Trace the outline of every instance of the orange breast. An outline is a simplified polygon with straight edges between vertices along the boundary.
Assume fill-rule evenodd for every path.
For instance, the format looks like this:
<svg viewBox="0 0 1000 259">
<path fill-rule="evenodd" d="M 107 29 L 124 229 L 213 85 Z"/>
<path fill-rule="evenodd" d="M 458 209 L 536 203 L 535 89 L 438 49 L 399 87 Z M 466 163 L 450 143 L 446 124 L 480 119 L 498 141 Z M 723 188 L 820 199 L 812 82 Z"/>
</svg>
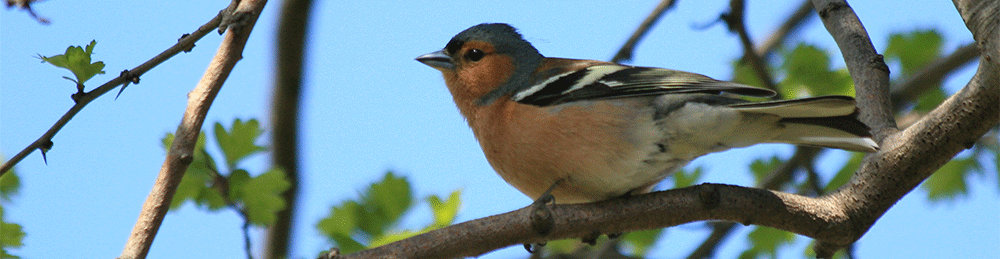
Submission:
<svg viewBox="0 0 1000 259">
<path fill-rule="evenodd" d="M 652 127 L 652 113 L 635 107 L 650 107 L 638 99 L 580 102 L 548 107 L 539 107 L 506 101 L 497 101 L 467 118 L 490 163 L 503 179 L 530 197 L 536 199 L 555 182 L 563 180 L 553 193 L 558 203 L 569 203 L 599 200 L 621 195 L 643 183 L 630 183 L 638 179 L 623 179 L 638 170 L 654 137 L 643 128 Z M 636 125 L 645 123 L 650 125 Z"/>
</svg>

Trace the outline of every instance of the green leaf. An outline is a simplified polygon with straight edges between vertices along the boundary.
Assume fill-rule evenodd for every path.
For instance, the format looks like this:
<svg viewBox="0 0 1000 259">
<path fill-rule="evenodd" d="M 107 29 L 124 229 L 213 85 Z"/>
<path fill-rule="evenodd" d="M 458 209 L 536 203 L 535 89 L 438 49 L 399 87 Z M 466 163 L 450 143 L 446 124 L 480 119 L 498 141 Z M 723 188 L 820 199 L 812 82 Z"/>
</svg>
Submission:
<svg viewBox="0 0 1000 259">
<path fill-rule="evenodd" d="M 680 188 L 690 186 L 699 181 L 703 171 L 703 167 L 696 167 L 694 170 L 689 172 L 685 170 L 680 170 L 672 175 L 674 182 L 674 188 Z"/>
<path fill-rule="evenodd" d="M 332 238 L 337 234 L 350 235 L 357 226 L 357 215 L 359 214 L 357 211 L 361 210 L 361 206 L 355 201 L 346 201 L 339 205 L 332 207 L 331 210 L 330 215 L 320 220 L 317 224 L 317 228 L 326 236 Z"/>
<path fill-rule="evenodd" d="M 751 247 L 744 251 L 739 258 L 762 258 L 764 257 L 777 258 L 776 252 L 779 247 L 791 244 L 795 237 L 792 233 L 785 231 L 767 227 L 756 226 L 747 237 L 751 243 Z"/>
<path fill-rule="evenodd" d="M 177 188 L 174 196 L 171 202 L 170 208 L 175 209 L 181 206 L 185 201 L 192 201 L 197 205 L 214 211 L 225 207 L 225 202 L 218 190 L 211 188 L 214 182 L 212 177 L 218 170 L 214 161 L 205 148 L 205 144 L 207 140 L 206 136 L 203 132 L 199 134 L 194 151 L 194 157 Z M 175 136 L 169 132 L 162 140 L 163 147 L 169 151 Z"/>
<path fill-rule="evenodd" d="M 362 210 L 361 205 L 354 201 L 345 201 L 339 205 L 331 208 L 330 215 L 324 218 L 317 223 L 317 229 L 340 247 L 342 253 L 346 254 L 360 250 L 366 247 L 350 237 L 352 233 L 358 226 L 357 224 L 359 212 Z"/>
<path fill-rule="evenodd" d="M 791 51 L 786 53 L 781 68 L 787 73 L 784 79 L 780 84 L 780 91 L 783 97 L 788 99 L 806 96 L 833 95 L 854 95 L 851 78 L 848 72 L 843 69 L 834 70 L 830 68 L 830 58 L 826 51 L 808 44 L 802 43 L 797 46 Z"/>
<path fill-rule="evenodd" d="M 370 236 L 377 236 L 382 235 L 387 228 L 395 224 L 403 214 L 405 212 L 410 209 L 413 199 L 409 182 L 403 177 L 397 177 L 391 172 L 387 172 L 381 181 L 370 185 L 365 195 L 361 198 L 364 216 L 359 223 L 360 229 Z"/>
<path fill-rule="evenodd" d="M 832 192 L 843 185 L 847 183 L 860 166 L 863 156 L 861 153 L 855 153 L 852 153 L 851 158 L 847 162 L 838 172 L 827 184 L 823 189 L 823 193 L 828 193 Z"/>
<path fill-rule="evenodd" d="M 277 213 L 287 207 L 282 194 L 292 186 L 287 179 L 283 170 L 277 168 L 273 168 L 258 176 L 246 180 L 246 171 L 238 170 L 230 177 L 232 185 L 234 179 L 241 182 L 238 187 L 232 186 L 236 195 L 230 197 L 236 202 L 242 203 L 251 223 L 258 226 L 268 226 L 274 223 L 277 218 Z"/>
<path fill-rule="evenodd" d="M 927 192 L 929 201 L 938 202 L 945 200 L 952 200 L 958 197 L 968 195 L 966 176 L 971 172 L 981 167 L 980 166 L 974 156 L 969 158 L 957 159 L 953 159 L 939 169 L 926 180 L 921 186 Z"/>
<path fill-rule="evenodd" d="M 341 251 L 341 254 L 348 254 L 356 252 L 365 249 L 365 246 L 349 236 L 337 234 L 332 237 L 338 246 Z"/>
<path fill-rule="evenodd" d="M 394 242 L 408 238 L 414 236 L 428 232 L 431 229 L 427 229 L 419 231 L 402 231 L 398 232 L 390 233 L 373 238 L 370 242 L 367 248 L 372 248 L 377 247 Z"/>
<path fill-rule="evenodd" d="M 456 190 L 451 193 L 447 199 L 443 201 L 436 195 L 432 195 L 426 199 L 429 204 L 434 215 L 434 223 L 428 228 L 438 228 L 450 225 L 454 222 L 461 204 L 460 198 L 461 190 Z"/>
<path fill-rule="evenodd" d="M 654 229 L 632 232 L 626 234 L 623 240 L 628 245 L 632 248 L 633 256 L 637 256 L 640 257 L 644 256 L 660 237 L 663 233 L 663 229 L 662 228 L 658 229 Z"/>
<path fill-rule="evenodd" d="M 12 168 L 12 169 L 2 176 L 0 176 L 0 201 L 10 201 L 12 197 L 18 193 L 21 185 L 19 177 L 17 174 L 16 170 Z M 0 164 L 4 163 L 6 159 L 0 159 Z"/>
<path fill-rule="evenodd" d="M 884 54 L 887 59 L 900 61 L 903 76 L 911 75 L 921 68 L 939 57 L 943 41 L 942 36 L 934 30 L 918 30 L 907 33 L 897 33 L 890 36 L 887 47 Z"/>
<path fill-rule="evenodd" d="M 97 41 L 92 41 L 85 49 L 79 46 L 72 46 L 68 47 L 64 54 L 47 57 L 39 55 L 43 62 L 47 62 L 57 67 L 68 69 L 74 74 L 77 80 L 68 79 L 75 82 L 79 85 L 81 85 L 88 80 L 97 74 L 104 74 L 103 68 L 106 65 L 101 61 L 91 63 L 91 56 Z"/>
<path fill-rule="evenodd" d="M 0 206 L 0 258 L 20 258 L 11 254 L 6 250 L 9 248 L 18 248 L 23 246 L 23 239 L 26 235 L 23 231 L 22 225 L 6 222 L 4 211 L 4 207 Z"/>
<path fill-rule="evenodd" d="M 733 61 L 733 78 L 731 81 L 742 84 L 753 86 L 763 86 L 763 82 L 759 79 L 751 66 L 746 62 L 741 62 L 741 58 L 737 58 L 737 59 Z"/>
<path fill-rule="evenodd" d="M 750 168 L 753 173 L 755 178 L 755 182 L 759 183 L 765 180 L 774 169 L 781 165 L 781 164 L 785 162 L 776 156 L 772 156 L 769 160 L 761 159 L 756 159 L 751 163 Z"/>
<path fill-rule="evenodd" d="M 264 130 L 260 128 L 259 122 L 255 119 L 251 119 L 244 123 L 241 119 L 235 119 L 229 132 L 220 123 L 216 123 L 214 129 L 214 133 L 218 144 L 225 156 L 227 166 L 232 170 L 241 161 L 250 155 L 262 152 L 267 149 L 254 143 L 263 134 Z"/>
<path fill-rule="evenodd" d="M 923 112 L 928 112 L 932 110 L 942 103 L 947 97 L 943 89 L 938 87 L 932 89 L 928 92 L 918 97 L 918 101 L 914 108 L 914 111 Z"/>
</svg>

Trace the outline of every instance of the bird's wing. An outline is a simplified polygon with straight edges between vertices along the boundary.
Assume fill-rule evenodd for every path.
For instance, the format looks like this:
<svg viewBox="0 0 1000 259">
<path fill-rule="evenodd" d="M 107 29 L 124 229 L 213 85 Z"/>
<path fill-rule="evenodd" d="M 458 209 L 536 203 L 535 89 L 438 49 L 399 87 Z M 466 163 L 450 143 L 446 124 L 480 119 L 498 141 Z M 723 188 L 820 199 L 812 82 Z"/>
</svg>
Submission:
<svg viewBox="0 0 1000 259">
<path fill-rule="evenodd" d="M 734 83 L 716 80 L 703 75 L 668 69 L 645 67 L 636 67 L 604 62 L 563 60 L 561 65 L 555 65 L 545 68 L 538 73 L 543 79 L 536 80 L 535 84 L 516 92 L 513 96 L 514 101 L 539 106 L 547 106 L 582 100 L 594 100 L 656 95 L 690 93 L 708 93 L 713 94 L 728 93 L 745 96 L 760 97 L 770 97 L 776 93 L 771 90 Z M 571 69 L 574 65 L 581 62 L 591 62 L 587 66 Z"/>
</svg>

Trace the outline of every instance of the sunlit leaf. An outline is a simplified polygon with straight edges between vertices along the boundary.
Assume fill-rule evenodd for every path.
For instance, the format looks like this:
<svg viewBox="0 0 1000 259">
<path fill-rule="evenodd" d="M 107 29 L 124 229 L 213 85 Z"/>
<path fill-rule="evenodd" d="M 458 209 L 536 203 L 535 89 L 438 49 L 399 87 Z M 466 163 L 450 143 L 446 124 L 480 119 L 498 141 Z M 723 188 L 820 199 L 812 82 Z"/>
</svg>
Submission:
<svg viewBox="0 0 1000 259">
<path fill-rule="evenodd" d="M 10 201 L 11 198 L 19 192 L 21 184 L 18 176 L 16 170 L 13 168 L 6 173 L 2 176 L 0 176 L 0 201 Z M 4 164 L 5 159 L 0 158 L 0 164 Z"/>
<path fill-rule="evenodd" d="M 773 156 L 769 159 L 757 159 L 752 162 L 750 166 L 751 171 L 755 178 L 755 182 L 759 183 L 765 180 L 773 170 L 785 162 L 776 156 Z"/>
<path fill-rule="evenodd" d="M 362 230 L 371 236 L 377 236 L 382 235 L 387 228 L 395 224 L 403 214 L 405 212 L 410 209 L 413 199 L 409 182 L 403 177 L 397 177 L 391 172 L 387 172 L 381 181 L 371 184 L 361 199 L 363 217 L 360 217 L 359 225 Z"/>
<path fill-rule="evenodd" d="M 623 239 L 624 243 L 630 247 L 634 256 L 644 256 L 662 235 L 665 229 L 660 228 L 656 229 L 652 229 L 626 233 Z"/>
<path fill-rule="evenodd" d="M 889 39 L 884 55 L 887 59 L 899 61 L 902 69 L 902 75 L 910 75 L 914 73 L 919 69 L 936 59 L 940 56 L 943 39 L 941 35 L 934 30 L 918 30 L 913 32 L 892 34 Z"/>
<path fill-rule="evenodd" d="M 835 69 L 830 68 L 831 61 L 826 51 L 814 46 L 802 43 L 797 46 L 785 55 L 781 68 L 787 73 L 784 79 L 780 84 L 780 91 L 783 97 L 787 99 L 797 98 L 805 96 L 834 95 L 854 96 L 851 78 L 845 69 Z"/>
<path fill-rule="evenodd" d="M 687 170 L 681 170 L 671 175 L 674 181 L 674 188 L 680 188 L 690 186 L 699 181 L 701 176 L 703 172 L 703 168 L 697 167 L 692 171 L 688 172 Z"/>
<path fill-rule="evenodd" d="M 105 65 L 102 61 L 91 63 L 91 56 L 97 41 L 93 41 L 85 49 L 79 46 L 72 46 L 68 47 L 64 54 L 47 57 L 39 55 L 43 62 L 47 62 L 58 67 L 70 70 L 76 78 L 75 80 L 66 78 L 80 85 L 96 75 L 105 73 L 103 69 Z"/>
<path fill-rule="evenodd" d="M 447 199 L 442 201 L 437 195 L 431 195 L 427 200 L 434 216 L 434 221 L 431 227 L 442 227 L 450 225 L 454 220 L 457 215 L 461 203 L 460 198 L 461 191 L 456 190 L 451 193 Z"/>
<path fill-rule="evenodd" d="M 232 170 L 241 161 L 249 156 L 267 150 L 263 147 L 255 144 L 256 140 L 263 134 L 264 130 L 260 127 L 259 122 L 255 119 L 251 119 L 245 122 L 239 119 L 235 119 L 230 130 L 227 131 L 220 123 L 215 123 L 214 130 L 215 137 L 220 148 L 224 153 L 227 166 Z"/>
<path fill-rule="evenodd" d="M 777 251 L 779 247 L 791 244 L 795 237 L 792 233 L 785 231 L 767 227 L 756 226 L 748 236 L 751 246 L 741 254 L 739 258 L 777 258 Z"/>
<path fill-rule="evenodd" d="M 283 170 L 274 168 L 262 174 L 252 178 L 243 180 L 245 183 L 238 187 L 231 187 L 238 190 L 234 193 L 238 193 L 234 200 L 242 203 L 251 223 L 260 226 L 265 226 L 273 224 L 277 218 L 277 213 L 287 207 L 282 194 L 292 185 L 287 179 Z"/>
<path fill-rule="evenodd" d="M 18 248 L 23 246 L 23 240 L 26 235 L 21 225 L 14 223 L 7 222 L 6 220 L 3 206 L 0 206 L 0 252 L 3 258 L 21 258 L 10 254 L 9 255 L 8 248 Z"/>
<path fill-rule="evenodd" d="M 929 201 L 938 202 L 944 200 L 951 200 L 958 197 L 968 195 L 967 182 L 967 174 L 980 168 L 979 164 L 973 156 L 968 158 L 953 159 L 939 169 L 926 180 L 921 186 L 927 193 Z"/>
</svg>

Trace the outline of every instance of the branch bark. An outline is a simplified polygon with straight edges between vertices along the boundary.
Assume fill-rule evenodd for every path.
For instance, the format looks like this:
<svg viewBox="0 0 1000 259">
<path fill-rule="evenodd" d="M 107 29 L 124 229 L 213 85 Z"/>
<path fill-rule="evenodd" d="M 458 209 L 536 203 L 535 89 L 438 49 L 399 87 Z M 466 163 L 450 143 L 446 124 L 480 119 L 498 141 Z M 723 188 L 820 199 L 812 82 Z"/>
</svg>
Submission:
<svg viewBox="0 0 1000 259">
<path fill-rule="evenodd" d="M 305 35 L 308 30 L 308 23 L 312 5 L 312 0 L 288 0 L 283 3 L 277 36 L 276 77 L 272 101 L 271 124 L 273 131 L 271 143 L 272 147 L 272 160 L 274 165 L 283 169 L 290 184 L 289 189 L 282 194 L 287 206 L 277 214 L 276 223 L 268 228 L 264 254 L 265 258 L 287 258 L 291 241 L 290 237 L 292 233 L 300 179 L 298 169 L 298 120 L 302 82 L 305 42 Z"/>
<path fill-rule="evenodd" d="M 573 238 L 600 233 L 613 233 L 672 226 L 701 220 L 723 220 L 778 228 L 817 239 L 816 256 L 825 258 L 860 238 L 891 206 L 960 151 L 969 147 L 1000 120 L 1000 66 L 997 62 L 997 1 L 976 2 L 956 0 L 956 6 L 975 37 L 981 55 L 979 69 L 968 85 L 914 125 L 902 131 L 896 130 L 888 100 L 888 70 L 881 58 L 875 51 L 857 17 L 844 1 L 816 0 L 813 4 L 845 55 L 845 60 L 858 88 L 859 101 L 864 121 L 874 128 L 882 146 L 880 151 L 867 157 L 854 177 L 842 188 L 832 193 L 815 198 L 767 190 L 726 185 L 710 184 L 585 204 L 552 205 L 555 221 L 550 235 L 542 236 L 531 230 L 530 207 L 503 214 L 454 225 L 383 246 L 338 258 L 398 257 L 423 258 L 474 256 L 505 246 L 564 238 Z"/>
<path fill-rule="evenodd" d="M 631 60 L 633 55 L 634 48 L 638 43 L 658 20 L 662 17 L 665 12 L 673 7 L 676 2 L 673 0 L 663 0 L 640 25 L 632 35 L 614 56 L 610 61 L 616 63 Z"/>
<path fill-rule="evenodd" d="M 256 21 L 266 1 L 262 0 L 233 1 L 240 4 L 230 13 L 222 14 L 234 16 L 236 23 L 229 25 L 229 33 L 225 34 L 220 47 L 205 73 L 193 91 L 188 94 L 189 102 L 181 122 L 175 134 L 175 139 L 168 153 L 155 184 L 143 207 L 139 218 L 122 253 L 119 258 L 145 258 L 166 213 L 181 178 L 193 159 L 193 151 L 201 128 L 208 110 L 237 61 L 242 58 L 242 51 Z"/>
<path fill-rule="evenodd" d="M 149 60 L 137 66 L 125 73 L 82 95 L 77 99 L 75 105 L 70 108 L 53 126 L 35 141 L 27 146 L 0 167 L 0 176 L 9 171 L 18 163 L 34 151 L 50 144 L 55 135 L 78 113 L 87 105 L 94 100 L 108 92 L 130 81 L 134 78 L 138 78 L 150 70 L 176 55 L 184 51 L 188 51 L 195 46 L 193 44 L 218 27 L 222 19 L 221 13 L 209 21 L 190 34 L 186 35 L 179 39 L 177 43 Z"/>
</svg>

